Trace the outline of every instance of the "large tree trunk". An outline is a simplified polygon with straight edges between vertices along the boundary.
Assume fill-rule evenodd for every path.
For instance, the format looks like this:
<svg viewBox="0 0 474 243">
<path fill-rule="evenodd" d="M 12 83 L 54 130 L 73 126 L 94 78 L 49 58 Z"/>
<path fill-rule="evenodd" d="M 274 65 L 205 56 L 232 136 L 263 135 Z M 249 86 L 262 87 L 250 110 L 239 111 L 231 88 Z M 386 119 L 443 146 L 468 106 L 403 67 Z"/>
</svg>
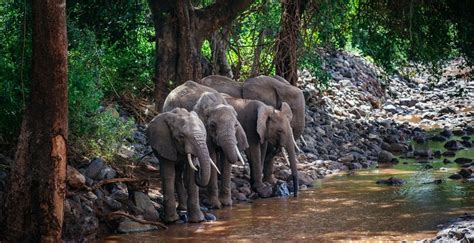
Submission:
<svg viewBox="0 0 474 243">
<path fill-rule="evenodd" d="M 232 70 L 226 56 L 226 53 L 228 49 L 228 45 L 230 32 L 228 26 L 223 28 L 219 31 L 214 32 L 211 36 L 211 40 L 212 60 L 213 74 L 222 75 L 231 78 L 233 77 Z"/>
<path fill-rule="evenodd" d="M 250 0 L 243 0 L 239 1 L 229 0 L 218 0 L 213 4 L 201 9 L 195 9 L 192 5 L 192 0 L 171 1 L 167 0 L 149 0 L 149 4 L 153 15 L 156 35 L 156 58 L 154 79 L 155 81 L 155 106 L 158 111 L 161 111 L 165 99 L 170 89 L 170 84 L 179 85 L 188 80 L 197 80 L 201 78 L 202 74 L 202 68 L 200 62 L 200 52 L 203 40 L 209 38 L 212 33 L 221 27 L 227 25 L 234 19 L 246 8 L 254 1 Z"/>
<path fill-rule="evenodd" d="M 264 46 L 264 42 L 266 35 L 271 31 L 268 29 L 264 29 L 266 30 L 263 30 L 259 33 L 259 37 L 254 52 L 254 57 L 252 66 L 250 74 L 250 77 L 254 77 L 259 75 L 260 73 L 260 55 L 262 50 Z"/>
<path fill-rule="evenodd" d="M 8 193 L 5 205 L 5 223 L 4 241 L 9 242 L 59 242 L 61 238 L 61 232 L 63 220 L 63 203 L 65 194 L 66 166 L 66 148 L 68 128 L 67 111 L 67 44 L 65 6 L 65 0 L 34 0 L 32 4 L 33 21 L 33 53 L 30 95 L 21 130 L 14 164 L 12 168 Z"/>
<path fill-rule="evenodd" d="M 303 4 L 304 0 L 281 0 L 283 10 L 281 18 L 280 31 L 277 38 L 275 62 L 276 68 L 276 74 L 282 76 L 292 84 L 296 86 L 297 80 L 297 39 L 300 27 L 302 11 L 303 11 Z"/>
</svg>

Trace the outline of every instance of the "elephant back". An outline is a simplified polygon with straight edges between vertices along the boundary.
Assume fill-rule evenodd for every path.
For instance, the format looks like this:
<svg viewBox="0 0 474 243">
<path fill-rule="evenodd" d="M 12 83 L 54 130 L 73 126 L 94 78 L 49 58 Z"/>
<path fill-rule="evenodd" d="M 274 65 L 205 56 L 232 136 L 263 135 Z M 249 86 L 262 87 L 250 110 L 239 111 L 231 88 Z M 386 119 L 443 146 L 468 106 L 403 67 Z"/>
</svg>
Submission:
<svg viewBox="0 0 474 243">
<path fill-rule="evenodd" d="M 184 108 L 189 111 L 192 111 L 194 106 L 200 97 L 203 93 L 208 92 L 217 93 L 217 91 L 209 87 L 200 84 L 190 80 L 177 87 L 170 92 L 165 100 L 163 107 L 163 112 L 170 111 L 177 107 Z"/>
<path fill-rule="evenodd" d="M 242 84 L 235 81 L 227 77 L 219 75 L 210 75 L 200 80 L 199 83 L 206 86 L 210 87 L 218 91 L 218 92 L 227 94 L 233 97 L 236 97 L 241 98 L 242 96 Z"/>
</svg>

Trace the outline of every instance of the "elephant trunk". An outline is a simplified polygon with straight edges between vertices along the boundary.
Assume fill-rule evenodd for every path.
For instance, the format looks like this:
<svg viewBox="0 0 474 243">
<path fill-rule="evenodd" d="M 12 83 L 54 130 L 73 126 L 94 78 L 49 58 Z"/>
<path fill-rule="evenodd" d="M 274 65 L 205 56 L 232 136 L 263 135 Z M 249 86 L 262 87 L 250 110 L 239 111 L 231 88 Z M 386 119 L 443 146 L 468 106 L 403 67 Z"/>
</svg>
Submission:
<svg viewBox="0 0 474 243">
<path fill-rule="evenodd" d="M 236 143 L 231 141 L 226 141 L 221 147 L 224 154 L 229 162 L 233 164 L 237 162 L 239 159 L 239 157 L 237 153 L 238 152 L 236 148 Z"/>
<path fill-rule="evenodd" d="M 302 92 L 300 95 L 303 97 L 299 98 L 297 104 L 296 104 L 290 107 L 303 107 L 299 109 L 292 109 L 293 117 L 292 121 L 291 122 L 291 126 L 293 131 L 294 139 L 296 140 L 303 134 L 305 126 L 305 103 L 304 98 Z"/>
<path fill-rule="evenodd" d="M 228 161 L 233 164 L 237 162 L 239 159 L 236 148 L 237 142 L 235 130 L 233 127 L 223 126 L 224 127 L 223 129 L 218 131 L 218 136 L 217 141 Z"/>
<path fill-rule="evenodd" d="M 284 156 L 288 156 L 288 158 L 292 176 L 293 184 L 294 197 L 297 197 L 299 185 L 297 166 L 297 162 L 295 149 L 295 145 L 293 139 L 289 139 L 282 149 L 284 153 Z M 288 154 L 286 154 L 285 150 L 285 146 L 288 151 Z M 290 134 L 292 138 L 293 134 Z M 290 132 L 291 133 L 291 129 Z"/>
<path fill-rule="evenodd" d="M 206 138 L 201 135 L 195 135 L 195 139 L 197 143 L 196 150 L 197 158 L 199 161 L 200 166 L 199 166 L 198 170 L 195 174 L 195 181 L 198 186 L 203 187 L 207 186 L 209 182 L 210 178 L 211 170 L 211 159 L 209 155 L 208 148 L 206 142 Z"/>
</svg>

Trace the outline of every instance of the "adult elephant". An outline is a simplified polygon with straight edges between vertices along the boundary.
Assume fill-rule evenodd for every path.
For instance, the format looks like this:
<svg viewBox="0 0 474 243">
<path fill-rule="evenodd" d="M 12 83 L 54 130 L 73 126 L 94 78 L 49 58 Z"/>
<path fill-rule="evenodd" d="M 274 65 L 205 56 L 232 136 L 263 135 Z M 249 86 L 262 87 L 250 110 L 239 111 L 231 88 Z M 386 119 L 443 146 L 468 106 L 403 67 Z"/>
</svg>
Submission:
<svg viewBox="0 0 474 243">
<path fill-rule="evenodd" d="M 272 77 L 262 75 L 248 79 L 242 84 L 236 82 L 227 77 L 216 75 L 211 75 L 202 79 L 200 83 L 213 88 L 220 92 L 228 94 L 234 97 L 240 97 L 246 99 L 252 99 L 261 101 L 266 104 L 274 107 L 278 109 L 282 109 L 282 104 L 285 102 L 290 106 L 293 116 L 291 123 L 294 139 L 295 140 L 302 136 L 305 125 L 305 102 L 303 92 L 298 88 L 292 85 L 282 77 L 276 75 Z M 279 149 L 271 145 L 268 146 L 263 160 L 264 165 L 263 169 L 264 177 L 264 181 L 274 184 L 275 180 L 273 177 L 273 160 Z M 296 147 L 296 142 L 294 142 Z"/>
<path fill-rule="evenodd" d="M 198 115 L 205 125 L 208 137 L 207 142 L 210 155 L 213 160 L 218 162 L 218 167 L 222 171 L 220 185 L 218 185 L 217 169 L 212 169 L 210 181 L 208 188 L 209 204 L 210 208 L 219 208 L 232 205 L 230 184 L 231 178 L 231 164 L 235 163 L 240 160 L 244 163 L 239 151 L 244 151 L 248 146 L 246 135 L 237 118 L 237 114 L 233 107 L 228 104 L 222 95 L 213 89 L 192 81 L 187 81 L 170 92 L 164 103 L 163 111 L 167 111 L 179 107 L 189 110 L 194 110 Z M 181 187 L 182 183 L 177 180 L 179 200 L 184 200 Z"/>
<path fill-rule="evenodd" d="M 292 175 L 294 190 L 294 196 L 297 197 L 298 187 L 298 181 L 297 162 L 295 149 L 292 129 L 290 125 L 293 116 L 289 106 L 285 101 L 281 105 L 281 110 L 276 109 L 261 102 L 260 101 L 229 97 L 226 97 L 227 102 L 234 107 L 238 115 L 238 119 L 246 133 L 249 147 L 246 151 L 246 154 L 250 164 L 251 172 L 251 180 L 252 188 L 262 197 L 270 197 L 272 194 L 272 186 L 268 186 L 263 183 L 262 176 L 262 161 L 265 157 L 267 147 L 270 145 L 282 150 L 286 161 L 290 166 Z"/>
<path fill-rule="evenodd" d="M 195 112 L 189 112 L 185 109 L 177 108 L 170 111 L 159 114 L 149 123 L 146 132 L 147 139 L 155 155 L 160 161 L 160 171 L 162 182 L 164 201 L 164 221 L 168 223 L 176 221 L 179 219 L 176 209 L 175 192 L 175 176 L 186 179 L 187 194 L 186 207 L 188 211 L 189 222 L 200 222 L 204 220 L 204 216 L 200 209 L 198 186 L 206 186 L 209 182 L 211 171 L 211 159 L 209 155 L 206 143 L 206 131 L 204 125 Z"/>
</svg>

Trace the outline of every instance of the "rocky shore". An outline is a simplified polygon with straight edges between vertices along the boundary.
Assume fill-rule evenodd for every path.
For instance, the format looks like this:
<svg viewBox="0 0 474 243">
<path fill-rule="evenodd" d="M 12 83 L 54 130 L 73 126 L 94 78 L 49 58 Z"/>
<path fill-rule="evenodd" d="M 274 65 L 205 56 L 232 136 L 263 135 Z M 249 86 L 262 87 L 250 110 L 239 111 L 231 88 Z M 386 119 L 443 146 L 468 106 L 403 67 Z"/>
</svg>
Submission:
<svg viewBox="0 0 474 243">
<path fill-rule="evenodd" d="M 424 74 L 408 78 L 398 75 L 388 76 L 380 69 L 359 56 L 343 52 L 324 52 L 325 68 L 332 78 L 327 89 L 322 92 L 314 86 L 317 80 L 305 71 L 300 72 L 299 86 L 304 92 L 307 106 L 306 113 L 306 128 L 303 136 L 307 144 L 297 141 L 303 152 L 299 156 L 298 170 L 301 189 L 311 187 L 314 181 L 335 172 L 373 167 L 381 163 L 398 163 L 396 155 L 403 154 L 409 156 L 431 158 L 438 155 L 436 151 L 415 151 L 408 141 L 413 139 L 421 144 L 430 140 L 449 142 L 450 151 L 472 146 L 469 135 L 474 134 L 474 82 L 464 75 L 465 71 L 456 68 L 457 60 L 446 66 L 440 81 L 433 82 Z M 162 228 L 159 224 L 151 223 L 160 221 L 162 198 L 160 190 L 159 163 L 152 154 L 144 136 L 144 125 L 137 125 L 132 147 L 124 147 L 119 154 L 125 163 L 107 163 L 99 157 L 68 168 L 68 192 L 65 204 L 65 221 L 63 235 L 65 241 L 92 240 L 101 235 L 113 233 L 125 233 L 155 230 Z M 232 169 L 232 199 L 237 203 L 257 199 L 258 195 L 250 188 L 250 167 L 234 165 Z M 277 156 L 274 173 L 278 181 L 274 189 L 276 196 L 288 196 L 291 192 L 290 168 Z M 8 175 L 0 169 L 0 203 L 3 197 Z M 464 178 L 472 178 L 471 162 L 465 162 L 465 171 L 457 173 Z M 11 159 L 1 156 L 0 165 L 10 165 Z M 462 141 L 451 140 L 453 135 L 467 137 Z M 441 133 L 430 133 L 430 129 L 441 129 Z M 213 216 L 208 213 L 207 218 L 212 220 Z M 184 214 L 181 221 L 185 222 Z"/>
</svg>

